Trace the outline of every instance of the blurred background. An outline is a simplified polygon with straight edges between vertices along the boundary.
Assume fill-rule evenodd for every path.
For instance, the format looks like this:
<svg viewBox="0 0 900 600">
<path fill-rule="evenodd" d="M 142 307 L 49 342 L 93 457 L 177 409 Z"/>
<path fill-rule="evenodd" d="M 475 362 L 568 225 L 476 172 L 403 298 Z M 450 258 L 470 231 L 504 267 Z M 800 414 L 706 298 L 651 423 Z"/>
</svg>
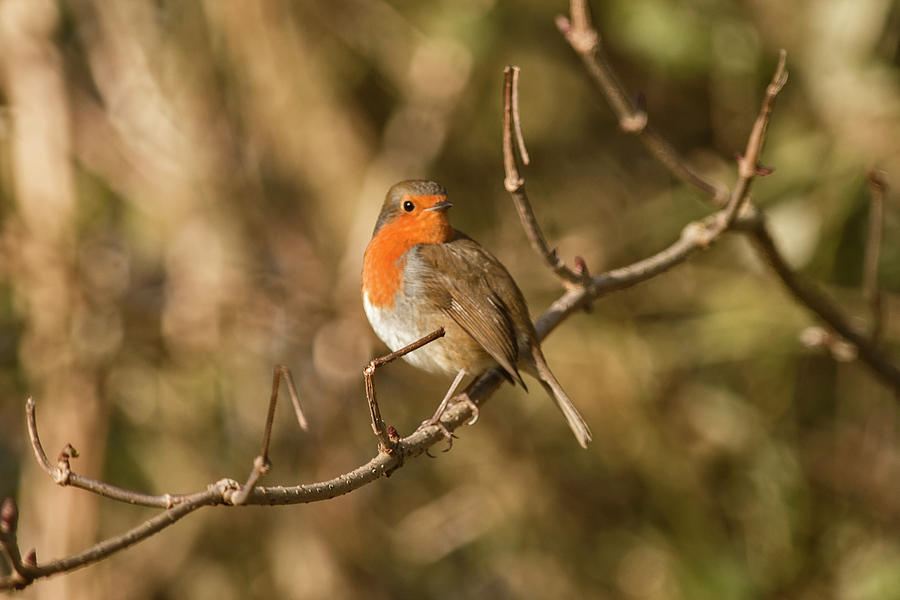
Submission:
<svg viewBox="0 0 900 600">
<path fill-rule="evenodd" d="M 518 280 L 536 317 L 563 291 L 530 249 L 503 186 L 500 146 L 502 68 L 521 66 L 520 109 L 533 164 L 523 170 L 538 219 L 565 261 L 583 255 L 593 273 L 627 264 L 669 245 L 687 222 L 711 211 L 704 199 L 671 178 L 614 120 L 553 23 L 564 2 L 473 0 L 198 1 L 0 0 L 0 494 L 20 502 L 20 543 L 44 561 L 78 551 L 155 513 L 55 486 L 32 459 L 24 422 L 24 399 L 33 394 L 48 454 L 70 442 L 78 449 L 77 472 L 149 493 L 196 491 L 223 477 L 245 478 L 261 439 L 272 369 L 279 362 L 292 367 L 312 428 L 301 433 L 286 403 L 278 411 L 269 485 L 327 480 L 369 460 L 374 450 L 360 369 L 384 349 L 364 318 L 359 293 L 361 259 L 385 191 L 396 180 L 425 177 L 443 182 L 452 196 L 454 223 L 497 253 Z M 688 263 L 633 289 L 601 298 L 591 314 L 574 315 L 544 343 L 545 355 L 593 429 L 595 442 L 584 452 L 546 396 L 505 387 L 487 404 L 477 425 L 460 429 L 452 452 L 410 462 L 393 475 L 347 496 L 309 506 L 202 510 L 136 547 L 79 572 L 38 582 L 23 598 L 631 598 L 900 598 L 900 421 L 896 398 L 856 362 L 836 362 L 825 349 L 804 347 L 799 335 L 816 322 L 786 294 L 743 237 L 730 236 Z M 792 266 L 825 287 L 863 329 L 869 318 L 860 288 L 869 203 L 864 170 L 880 167 L 894 191 L 900 187 L 900 5 L 892 0 L 727 1 L 609 0 L 592 4 L 604 45 L 628 90 L 646 95 L 651 121 L 702 173 L 729 186 L 779 49 L 787 48 L 790 80 L 777 103 L 762 161 L 776 170 L 752 188 Z M 385 420 L 405 434 L 430 415 L 450 381 L 398 363 L 378 371 L 376 382 Z M 900 224 L 895 192 L 888 193 L 881 275 L 888 317 L 884 345 L 899 359 Z"/>
</svg>

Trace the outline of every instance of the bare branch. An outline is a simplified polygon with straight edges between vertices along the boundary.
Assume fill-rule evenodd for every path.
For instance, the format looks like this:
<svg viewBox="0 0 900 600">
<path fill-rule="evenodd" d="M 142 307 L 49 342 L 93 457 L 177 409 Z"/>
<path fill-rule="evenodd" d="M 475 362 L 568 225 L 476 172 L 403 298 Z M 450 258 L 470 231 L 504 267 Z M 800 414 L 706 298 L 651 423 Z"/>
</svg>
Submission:
<svg viewBox="0 0 900 600">
<path fill-rule="evenodd" d="M 268 455 L 274 418 L 275 409 L 277 404 L 279 386 L 282 378 L 286 381 L 299 426 L 304 430 L 308 429 L 307 421 L 303 413 L 295 387 L 290 369 L 284 365 L 278 365 L 274 368 L 272 387 L 261 449 L 259 455 L 254 459 L 252 469 L 244 486 L 233 493 L 226 494 L 225 500 L 235 505 L 243 504 L 250 492 L 255 486 L 259 479 L 271 469 L 271 463 Z"/>
<path fill-rule="evenodd" d="M 900 395 L 900 371 L 872 340 L 855 329 L 841 310 L 816 287 L 800 278 L 789 266 L 779 251 L 767 228 L 764 218 L 756 213 L 752 205 L 741 200 L 746 194 L 746 190 L 730 193 L 697 174 L 672 148 L 670 144 L 648 126 L 640 130 L 639 136 L 653 155 L 677 177 L 710 197 L 717 205 L 726 205 L 726 199 L 735 206 L 733 228 L 742 230 L 752 238 L 758 253 L 767 261 L 786 288 L 799 302 L 821 319 L 833 330 L 857 347 L 860 358 L 881 381 Z M 558 28 L 582 60 L 588 73 L 592 77 L 626 131 L 625 122 L 635 117 L 633 108 L 601 49 L 598 35 L 589 20 L 586 0 L 571 0 L 572 23 L 564 17 L 557 18 Z M 753 152 L 758 153 L 768 116 L 764 123 L 758 118 L 742 163 L 745 168 L 758 168 L 757 163 L 745 160 Z M 783 68 L 783 58 L 780 54 L 778 67 L 764 99 L 762 113 L 784 84 L 787 76 Z M 759 147 L 751 143 L 759 126 Z M 576 23 L 576 18 L 584 20 L 583 24 Z M 749 212 L 753 214 L 745 217 L 740 214 Z M 747 205 L 740 211 L 742 203 Z"/>
<path fill-rule="evenodd" d="M 300 401 L 293 378 L 292 373 L 289 368 L 284 365 L 277 365 L 273 374 L 272 405 L 270 411 L 269 419 L 273 419 L 274 409 L 274 403 L 277 398 L 279 380 L 283 379 L 288 389 L 298 424 L 304 431 L 308 430 L 308 422 L 304 415 Z M 268 439 L 264 443 L 264 448 L 268 447 Z"/>
<path fill-rule="evenodd" d="M 372 360 L 363 371 L 365 381 L 367 401 L 370 411 L 372 429 L 378 439 L 378 446 L 381 453 L 391 454 L 396 446 L 396 442 L 392 440 L 389 432 L 382 419 L 375 395 L 374 378 L 375 369 L 389 363 L 438 339 L 445 335 L 444 327 L 441 328 L 398 350 Z"/>
<path fill-rule="evenodd" d="M 58 573 L 71 571 L 99 561 L 115 553 L 139 542 L 155 534 L 178 521 L 198 508 L 223 502 L 224 491 L 234 485 L 233 481 L 223 480 L 202 494 L 197 494 L 189 501 L 170 508 L 121 535 L 103 541 L 76 555 L 49 562 L 39 566 L 24 565 L 21 569 L 6 577 L 0 577 L 0 589 L 20 588 L 28 585 L 35 580 Z"/>
<path fill-rule="evenodd" d="M 508 68 L 511 72 L 512 79 L 509 103 L 511 110 L 512 124 L 515 135 L 518 152 L 521 159 L 524 165 L 530 165 L 530 158 L 526 148 L 522 131 L 519 109 L 518 94 L 518 77 L 520 69 L 516 65 Z M 508 103 L 505 95 L 504 100 L 504 107 Z"/>
<path fill-rule="evenodd" d="M 864 260 L 863 286 L 864 296 L 870 307 L 871 318 L 869 330 L 869 337 L 873 343 L 878 343 L 884 324 L 884 314 L 881 289 L 878 283 L 878 272 L 883 233 L 884 201 L 887 186 L 882 174 L 875 170 L 870 170 L 867 174 L 870 196 L 870 207 L 868 225 L 868 234 Z"/>
<path fill-rule="evenodd" d="M 738 180 L 727 203 L 725 215 L 726 227 L 730 227 L 747 198 L 752 181 L 760 173 L 759 158 L 765 140 L 765 136 L 775 98 L 787 82 L 788 74 L 786 67 L 786 52 L 783 48 L 779 54 L 779 61 L 772 79 L 767 88 L 759 113 L 747 142 L 746 150 L 738 162 Z"/>
<path fill-rule="evenodd" d="M 35 403 L 32 396 L 27 398 L 26 405 L 26 419 L 29 436 L 35 456 L 39 465 L 43 467 L 48 474 L 55 479 L 54 468 L 50 463 L 42 446 L 37 430 L 35 412 Z"/>
<path fill-rule="evenodd" d="M 64 475 L 60 468 L 51 465 L 40 441 L 36 421 L 36 406 L 33 398 L 29 397 L 26 403 L 26 419 L 30 438 L 35 456 L 38 462 L 55 482 L 62 486 L 70 486 L 86 490 L 111 499 L 127 503 L 151 507 L 168 508 L 179 502 L 190 498 L 192 496 L 166 494 L 154 496 L 131 491 L 96 480 L 78 475 L 69 469 Z"/>
<path fill-rule="evenodd" d="M 675 177 L 699 190 L 703 194 L 711 197 L 718 206 L 723 206 L 729 197 L 728 190 L 697 173 L 678 153 L 648 122 L 648 115 L 642 106 L 636 106 L 615 74 L 602 50 L 599 35 L 592 23 L 587 0 L 570 0 L 571 22 L 563 16 L 556 18 L 557 27 L 581 59 L 587 71 L 609 104 L 623 131 L 635 135 L 648 149 Z"/>
<path fill-rule="evenodd" d="M 4 587 L 2 583 L 5 579 L 9 581 L 9 587 L 20 589 L 26 586 L 32 578 L 29 567 L 23 564 L 17 540 L 18 509 L 13 498 L 6 498 L 0 507 L 0 549 L 6 558 L 12 572 L 9 576 L 0 579 L 0 590 Z"/>
<path fill-rule="evenodd" d="M 583 285 L 587 279 L 573 271 L 559 258 L 555 250 L 550 248 L 537 222 L 525 189 L 525 181 L 520 175 L 516 162 L 513 139 L 515 135 L 519 141 L 519 147 L 524 163 L 528 163 L 527 156 L 524 152 L 524 142 L 521 137 L 521 127 L 519 123 L 517 99 L 518 95 L 517 88 L 519 67 L 509 66 L 504 69 L 504 123 L 502 140 L 504 161 L 505 177 L 504 184 L 506 189 L 511 195 L 521 222 L 531 245 L 566 286 Z"/>
<path fill-rule="evenodd" d="M 792 270 L 778 250 L 763 220 L 759 219 L 749 230 L 753 241 L 758 251 L 766 260 L 782 281 L 785 286 L 803 306 L 818 316 L 832 329 L 856 347 L 860 358 L 870 369 L 876 377 L 897 393 L 900 393 L 900 369 L 866 336 L 855 329 L 839 308 L 816 287 L 801 278 Z"/>
</svg>

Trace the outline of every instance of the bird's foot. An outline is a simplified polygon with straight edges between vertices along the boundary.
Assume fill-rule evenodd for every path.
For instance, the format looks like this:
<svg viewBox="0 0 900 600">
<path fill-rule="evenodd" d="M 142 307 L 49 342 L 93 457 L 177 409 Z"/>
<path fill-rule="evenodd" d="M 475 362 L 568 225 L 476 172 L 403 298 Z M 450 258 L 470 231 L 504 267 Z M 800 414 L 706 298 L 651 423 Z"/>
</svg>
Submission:
<svg viewBox="0 0 900 600">
<path fill-rule="evenodd" d="M 435 415 L 435 416 L 422 422 L 419 429 L 432 426 L 437 427 L 442 434 L 444 438 L 448 443 L 448 447 L 442 451 L 447 452 L 452 448 L 453 440 L 456 436 L 441 422 L 440 415 Z"/>
<path fill-rule="evenodd" d="M 452 400 L 453 403 L 459 403 L 466 404 L 470 409 L 472 413 L 472 417 L 466 424 L 471 426 L 477 422 L 480 414 L 480 410 L 477 404 L 469 397 L 467 393 L 463 393 Z"/>
</svg>

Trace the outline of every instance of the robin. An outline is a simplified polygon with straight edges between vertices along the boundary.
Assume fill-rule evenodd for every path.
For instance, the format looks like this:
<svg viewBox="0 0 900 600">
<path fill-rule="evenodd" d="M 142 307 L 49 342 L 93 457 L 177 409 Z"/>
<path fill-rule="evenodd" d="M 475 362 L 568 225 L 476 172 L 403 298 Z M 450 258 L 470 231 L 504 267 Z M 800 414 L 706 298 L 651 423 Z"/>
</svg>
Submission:
<svg viewBox="0 0 900 600">
<path fill-rule="evenodd" d="M 451 226 L 446 212 L 451 206 L 445 189 L 437 183 L 423 179 L 398 182 L 388 191 L 371 239 L 365 251 L 362 275 L 362 293 L 365 312 L 375 332 L 393 352 L 442 327 L 446 330 L 443 337 L 404 356 L 410 364 L 430 372 L 455 374 L 455 379 L 433 417 L 423 424 L 444 428 L 439 420 L 450 399 L 465 376 L 477 374 L 499 365 L 510 383 L 519 384 L 528 391 L 518 369 L 536 377 L 564 415 L 578 442 L 585 448 L 592 437 L 585 422 L 547 365 L 523 296 L 512 277 L 498 259 L 471 238 Z"/>
</svg>

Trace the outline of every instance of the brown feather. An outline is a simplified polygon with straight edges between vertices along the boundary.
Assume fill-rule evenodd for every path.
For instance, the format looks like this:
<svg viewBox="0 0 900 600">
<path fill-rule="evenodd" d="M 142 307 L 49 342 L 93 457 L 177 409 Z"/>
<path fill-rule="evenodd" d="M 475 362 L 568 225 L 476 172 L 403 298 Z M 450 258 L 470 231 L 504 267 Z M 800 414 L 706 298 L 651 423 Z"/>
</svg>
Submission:
<svg viewBox="0 0 900 600">
<path fill-rule="evenodd" d="M 511 276 L 495 257 L 464 234 L 458 233 L 452 240 L 439 245 L 422 245 L 415 248 L 416 256 L 430 268 L 421 270 L 423 288 L 440 310 L 449 316 L 463 329 L 517 382 L 527 389 L 516 366 L 521 350 L 529 348 L 534 335 L 533 329 L 523 297 Z"/>
</svg>

